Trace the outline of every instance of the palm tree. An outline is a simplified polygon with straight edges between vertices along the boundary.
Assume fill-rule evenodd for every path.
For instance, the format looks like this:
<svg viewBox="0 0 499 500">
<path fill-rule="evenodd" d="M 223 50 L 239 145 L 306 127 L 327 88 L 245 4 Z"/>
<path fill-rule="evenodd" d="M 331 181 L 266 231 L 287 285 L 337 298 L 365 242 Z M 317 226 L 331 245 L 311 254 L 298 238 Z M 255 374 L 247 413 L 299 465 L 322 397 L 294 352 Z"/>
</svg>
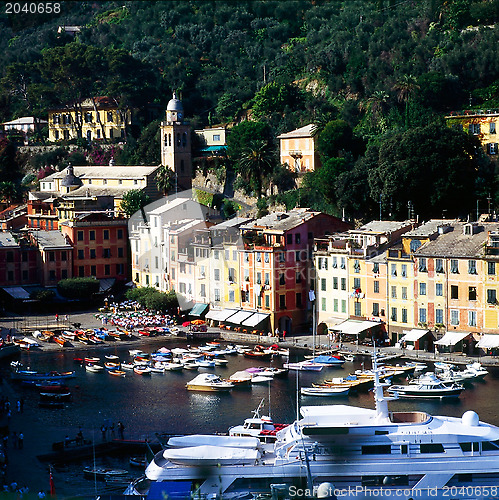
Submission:
<svg viewBox="0 0 499 500">
<path fill-rule="evenodd" d="M 412 75 L 404 75 L 394 84 L 393 88 L 397 93 L 399 103 L 400 102 L 405 102 L 405 126 L 408 127 L 408 105 L 410 98 L 412 94 L 415 90 L 419 89 L 416 78 Z"/>
<path fill-rule="evenodd" d="M 247 147 L 243 151 L 237 163 L 237 173 L 248 183 L 249 187 L 255 191 L 258 199 L 261 199 L 264 181 L 273 170 L 274 156 L 267 141 L 263 140 L 256 140 L 249 142 Z"/>
<path fill-rule="evenodd" d="M 173 182 L 174 172 L 166 165 L 161 165 L 158 169 L 155 178 L 158 188 L 165 196 L 169 190 L 173 187 Z"/>
</svg>

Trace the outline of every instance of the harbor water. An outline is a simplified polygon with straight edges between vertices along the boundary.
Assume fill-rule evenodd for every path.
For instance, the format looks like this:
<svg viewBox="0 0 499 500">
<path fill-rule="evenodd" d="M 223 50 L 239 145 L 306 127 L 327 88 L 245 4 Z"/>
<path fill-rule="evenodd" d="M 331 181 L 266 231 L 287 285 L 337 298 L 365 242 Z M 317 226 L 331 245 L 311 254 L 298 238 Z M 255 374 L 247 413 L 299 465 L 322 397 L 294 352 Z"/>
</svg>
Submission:
<svg viewBox="0 0 499 500">
<path fill-rule="evenodd" d="M 52 443 L 69 438 L 73 440 L 81 427 L 85 439 L 97 444 L 103 442 L 102 427 L 114 424 L 114 435 L 108 430 L 106 440 L 119 436 L 116 427 L 119 420 L 125 425 L 125 439 L 157 441 L 156 434 L 226 433 L 230 426 L 241 424 L 264 399 L 263 414 L 270 414 L 275 422 L 290 423 L 297 417 L 297 405 L 345 404 L 370 408 L 374 407 L 372 392 L 353 393 L 344 397 L 327 398 L 298 396 L 295 388 L 346 375 L 363 366 L 370 368 L 370 358 L 358 358 L 353 362 L 346 362 L 342 368 L 325 368 L 320 372 L 290 372 L 287 376 L 243 389 L 235 389 L 228 393 L 207 393 L 186 391 L 185 384 L 196 376 L 197 372 L 183 370 L 140 376 L 128 370 L 125 377 L 114 377 L 104 373 L 90 373 L 74 362 L 74 358 L 97 355 L 104 363 L 106 354 L 117 354 L 122 362 L 130 360 L 129 349 L 136 347 L 117 343 L 90 351 L 80 350 L 22 353 L 20 360 L 26 366 L 38 371 L 76 371 L 76 377 L 67 381 L 74 399 L 62 408 L 38 408 L 38 391 L 10 379 L 8 362 L 2 361 L 3 394 L 8 395 L 12 405 L 20 398 L 24 398 L 24 410 L 22 416 L 13 411 L 10 430 L 23 433 L 26 444 L 34 443 L 22 469 L 9 467 L 9 478 L 28 486 L 31 492 L 48 489 L 48 463 L 37 461 L 36 456 L 52 452 Z M 475 410 L 482 420 L 499 426 L 497 399 L 499 392 L 499 372 L 490 370 L 485 379 L 468 386 L 458 399 L 415 401 L 401 400 L 389 402 L 391 410 L 420 410 L 433 414 L 460 416 L 467 410 Z M 99 466 L 130 469 L 130 478 L 140 476 L 141 470 L 129 468 L 129 457 L 96 457 L 86 460 L 57 466 L 52 470 L 58 498 L 121 492 L 124 488 L 119 484 L 112 485 L 83 478 L 83 466 Z M 239 355 L 229 355 L 226 367 L 200 368 L 200 372 L 214 372 L 227 379 L 234 372 L 254 366 L 280 366 L 284 360 L 278 359 L 271 362 L 252 360 Z M 143 340 L 136 346 L 146 352 L 151 352 L 160 347 L 185 347 L 185 340 L 165 339 Z M 14 449 L 10 444 L 9 455 L 18 459 L 23 450 Z"/>
</svg>

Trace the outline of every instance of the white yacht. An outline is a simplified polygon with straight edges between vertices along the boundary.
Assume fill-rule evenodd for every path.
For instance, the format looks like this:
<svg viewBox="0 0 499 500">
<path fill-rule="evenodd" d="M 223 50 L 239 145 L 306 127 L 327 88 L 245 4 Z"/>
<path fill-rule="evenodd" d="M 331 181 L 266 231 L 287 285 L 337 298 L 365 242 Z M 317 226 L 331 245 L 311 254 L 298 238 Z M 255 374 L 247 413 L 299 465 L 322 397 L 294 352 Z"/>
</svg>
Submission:
<svg viewBox="0 0 499 500">
<path fill-rule="evenodd" d="M 344 405 L 302 406 L 301 417 L 277 433 L 275 443 L 268 444 L 249 443 L 244 454 L 245 444 L 236 437 L 215 442 L 197 437 L 194 444 L 202 445 L 168 448 L 157 453 L 146 469 L 146 476 L 130 485 L 125 494 L 146 494 L 149 488 L 156 494 L 190 498 L 239 498 L 245 493 L 257 494 L 270 492 L 278 486 L 283 498 L 311 497 L 314 490 L 330 489 L 330 497 L 363 499 L 367 498 L 430 499 L 438 498 L 465 499 L 484 499 L 499 498 L 499 428 L 480 421 L 475 411 L 466 411 L 462 417 L 432 416 L 422 411 L 408 412 L 390 412 L 374 358 L 375 376 L 375 410 Z"/>
</svg>

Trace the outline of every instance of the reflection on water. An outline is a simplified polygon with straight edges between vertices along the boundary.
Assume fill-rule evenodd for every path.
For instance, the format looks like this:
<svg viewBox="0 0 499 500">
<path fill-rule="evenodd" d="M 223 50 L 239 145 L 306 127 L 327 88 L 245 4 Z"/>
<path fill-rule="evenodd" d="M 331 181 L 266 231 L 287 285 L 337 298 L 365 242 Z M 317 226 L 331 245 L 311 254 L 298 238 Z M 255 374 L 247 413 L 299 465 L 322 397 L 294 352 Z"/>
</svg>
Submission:
<svg viewBox="0 0 499 500">
<path fill-rule="evenodd" d="M 105 373 L 90 373 L 74 363 L 73 358 L 81 358 L 89 354 L 84 350 L 68 352 L 35 353 L 23 353 L 20 361 L 36 370 L 76 370 L 76 378 L 68 381 L 73 393 L 73 402 L 68 404 L 62 410 L 38 409 L 35 425 L 47 435 L 48 443 L 63 439 L 64 435 L 75 436 L 80 425 L 86 437 L 101 442 L 100 427 L 105 420 L 116 423 L 120 420 L 125 424 L 125 437 L 136 439 L 155 439 L 154 433 L 174 434 L 226 432 L 229 427 L 240 424 L 257 408 L 261 400 L 265 399 L 264 413 L 270 413 L 274 421 L 288 423 L 296 418 L 296 373 L 291 371 L 287 377 L 274 379 L 270 384 L 261 384 L 249 388 L 233 390 L 229 393 L 203 393 L 186 391 L 185 384 L 198 374 L 192 371 L 170 372 L 143 377 L 127 371 L 125 378 L 109 376 Z M 390 410 L 421 410 L 433 414 L 460 416 L 467 410 L 476 410 L 481 420 L 498 425 L 499 415 L 496 411 L 496 396 L 499 390 L 498 372 L 491 372 L 484 381 L 469 387 L 455 400 L 406 401 L 402 400 L 390 402 Z M 84 480 L 81 473 L 82 464 L 69 465 L 61 474 L 65 481 L 60 488 L 60 494 L 81 493 L 93 494 L 96 486 L 93 481 Z M 337 398 L 300 397 L 300 405 L 344 404 L 373 408 L 372 393 L 355 393 L 347 397 Z M 361 366 L 360 362 L 345 364 L 343 368 L 326 368 L 319 372 L 299 372 L 299 386 L 307 386 L 334 377 L 344 376 Z M 239 356 L 227 356 L 229 366 L 199 370 L 213 372 L 227 378 L 234 372 L 264 363 Z M 104 354 L 117 354 L 122 361 L 129 360 L 128 347 L 117 344 L 98 353 L 104 361 Z M 26 405 L 37 406 L 37 396 L 33 390 L 16 384 L 13 388 L 26 399 Z M 98 464 L 127 469 L 127 459 L 97 459 Z M 178 341 L 169 343 L 166 338 L 162 344 L 139 345 L 147 353 L 164 344 L 168 347 L 181 346 Z M 104 485 L 96 485 L 101 493 Z"/>
</svg>

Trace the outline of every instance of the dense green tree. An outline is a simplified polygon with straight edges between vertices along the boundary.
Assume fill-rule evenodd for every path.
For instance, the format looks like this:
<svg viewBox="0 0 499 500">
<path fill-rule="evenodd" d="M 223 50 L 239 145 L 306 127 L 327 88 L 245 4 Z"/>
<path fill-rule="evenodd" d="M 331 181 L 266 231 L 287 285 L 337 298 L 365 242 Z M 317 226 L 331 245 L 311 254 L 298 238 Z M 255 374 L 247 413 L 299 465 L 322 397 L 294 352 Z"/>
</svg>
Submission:
<svg viewBox="0 0 499 500">
<path fill-rule="evenodd" d="M 159 191 L 166 195 L 170 189 L 174 186 L 174 172 L 169 167 L 165 165 L 161 165 L 158 170 L 155 178 Z"/>
<path fill-rule="evenodd" d="M 282 115 L 287 106 L 291 106 L 295 108 L 299 107 L 300 103 L 300 96 L 295 86 L 285 84 L 281 84 L 276 81 L 273 81 L 261 88 L 256 94 L 252 103 L 252 110 L 254 115 L 257 119 L 275 112 Z"/>
<path fill-rule="evenodd" d="M 99 292 L 99 281 L 95 278 L 88 277 L 84 278 L 73 278 L 60 280 L 57 285 L 58 291 L 63 296 L 72 299 L 90 299 L 94 294 Z"/>
<path fill-rule="evenodd" d="M 123 196 L 120 206 L 121 211 L 127 216 L 130 217 L 135 213 L 144 208 L 148 204 L 150 203 L 150 197 L 141 190 L 135 189 L 126 192 Z"/>
</svg>

